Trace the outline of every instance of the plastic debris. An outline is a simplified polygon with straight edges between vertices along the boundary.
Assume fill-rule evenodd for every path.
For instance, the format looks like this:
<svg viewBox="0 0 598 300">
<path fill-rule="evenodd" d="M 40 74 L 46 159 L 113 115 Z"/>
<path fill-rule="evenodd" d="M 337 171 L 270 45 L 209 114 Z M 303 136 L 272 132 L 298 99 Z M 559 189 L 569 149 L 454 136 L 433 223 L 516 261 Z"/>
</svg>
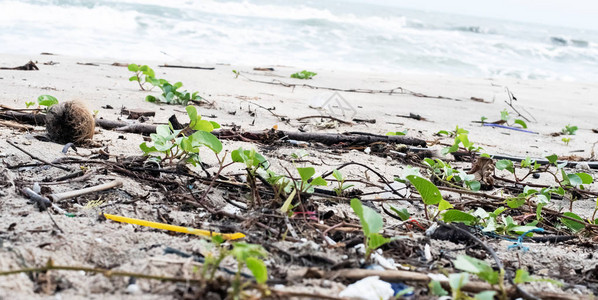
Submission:
<svg viewBox="0 0 598 300">
<path fill-rule="evenodd" d="M 544 232 L 544 229 L 542 228 L 537 228 L 527 231 L 518 237 L 517 241 L 514 244 L 507 247 L 507 250 L 518 249 L 519 249 L 523 252 L 527 252 L 529 249 L 529 247 L 523 245 L 523 237 L 530 233 L 535 232 L 537 233 Z"/>
<path fill-rule="evenodd" d="M 371 276 L 362 279 L 348 286 L 344 290 L 339 293 L 339 297 L 351 299 L 356 300 L 387 300 L 392 298 L 395 293 L 390 283 L 384 281 L 379 279 L 379 276 Z"/>
<path fill-rule="evenodd" d="M 143 226 L 166 230 L 185 233 L 190 234 L 194 234 L 207 237 L 214 236 L 220 236 L 225 239 L 233 240 L 245 237 L 244 233 L 239 233 L 225 234 L 204 230 L 172 225 L 162 223 L 154 222 L 138 219 L 131 218 L 120 216 L 108 214 L 101 214 L 106 218 L 114 221 L 126 223 Z"/>
<path fill-rule="evenodd" d="M 483 126 L 492 127 L 496 127 L 500 128 L 513 130 L 527 133 L 536 134 L 540 134 L 537 132 L 531 131 L 520 128 L 503 125 L 499 124 L 489 123 L 484 123 Z"/>
</svg>

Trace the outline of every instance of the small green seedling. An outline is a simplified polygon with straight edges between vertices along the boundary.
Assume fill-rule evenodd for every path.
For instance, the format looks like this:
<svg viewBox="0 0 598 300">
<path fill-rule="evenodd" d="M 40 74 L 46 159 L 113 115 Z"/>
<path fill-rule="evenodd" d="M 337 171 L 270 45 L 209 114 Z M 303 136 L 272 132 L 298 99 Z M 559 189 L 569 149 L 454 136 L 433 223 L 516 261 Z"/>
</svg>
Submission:
<svg viewBox="0 0 598 300">
<path fill-rule="evenodd" d="M 433 183 L 428 180 L 416 175 L 409 175 L 405 177 L 416 189 L 420 195 L 424 204 L 424 212 L 427 219 L 430 219 L 428 212 L 428 206 L 432 205 L 437 207 L 437 212 L 434 218 L 441 212 L 449 209 L 453 207 L 449 202 L 443 199 L 441 194 L 438 188 Z"/>
<path fill-rule="evenodd" d="M 408 130 L 406 129 L 402 131 L 392 132 L 387 132 L 386 135 L 389 136 L 403 136 L 407 134 Z"/>
<path fill-rule="evenodd" d="M 360 220 L 360 221 L 364 235 L 364 244 L 366 248 L 365 257 L 367 261 L 374 250 L 388 243 L 393 239 L 386 238 L 379 233 L 383 228 L 383 220 L 382 216 L 369 207 L 363 206 L 360 200 L 353 198 L 351 201 L 351 207 Z"/>
<path fill-rule="evenodd" d="M 157 86 L 162 90 L 162 94 L 157 97 L 150 95 L 146 96 L 146 101 L 156 103 L 162 103 L 180 105 L 187 105 L 190 101 L 194 102 L 201 101 L 203 98 L 196 92 L 191 93 L 185 90 L 179 90 L 183 85 L 180 81 L 173 84 L 164 79 L 159 79 Z"/>
<path fill-rule="evenodd" d="M 222 145 L 219 139 L 210 132 L 214 129 L 221 127 L 218 123 L 210 121 L 202 120 L 194 106 L 187 106 L 186 108 L 190 121 L 189 125 L 183 130 L 174 130 L 171 124 L 167 125 L 157 125 L 156 132 L 150 135 L 153 145 L 149 146 L 144 142 L 139 146 L 146 156 L 156 152 L 160 155 L 152 157 L 159 161 L 171 163 L 175 161 L 186 162 L 195 166 L 200 163 L 199 150 L 200 146 L 206 146 L 216 154 L 222 151 Z M 190 130 L 197 130 L 192 134 L 187 137 L 184 133 Z"/>
<path fill-rule="evenodd" d="M 137 81 L 142 91 L 148 89 L 148 84 L 156 87 L 159 83 L 158 79 L 155 78 L 155 73 L 153 69 L 146 65 L 128 64 L 128 70 L 136 73 L 128 79 L 131 81 Z"/>
<path fill-rule="evenodd" d="M 523 128 L 525 129 L 528 127 L 525 121 L 524 121 L 520 119 L 514 119 L 513 123 L 510 123 L 510 122 L 512 118 L 509 113 L 506 109 L 505 109 L 501 111 L 501 120 L 505 122 L 508 126 L 512 126 L 515 124 L 519 125 Z"/>
<path fill-rule="evenodd" d="M 311 79 L 318 74 L 313 72 L 312 72 L 304 70 L 303 71 L 292 74 L 291 73 L 291 78 L 302 79 Z"/>
<path fill-rule="evenodd" d="M 267 269 L 265 262 L 259 258 L 267 257 L 267 251 L 260 245 L 254 244 L 250 244 L 243 242 L 233 243 L 233 248 L 231 251 L 231 255 L 237 260 L 237 271 L 235 275 L 230 293 L 232 299 L 244 299 L 242 293 L 244 289 L 250 285 L 250 282 L 241 282 L 241 271 L 245 266 L 250 270 L 257 283 L 261 285 L 265 284 L 268 278 Z"/>
<path fill-rule="evenodd" d="M 255 205 L 261 205 L 261 200 L 257 186 L 256 178 L 257 170 L 260 168 L 268 169 L 269 165 L 268 161 L 259 153 L 254 150 L 256 149 L 247 150 L 240 148 L 231 152 L 231 157 L 233 161 L 245 164 L 246 168 L 247 176 L 247 181 L 251 190 L 251 198 L 252 200 L 249 206 L 252 207 Z"/>
<path fill-rule="evenodd" d="M 571 138 L 569 137 L 564 137 L 560 140 L 568 146 L 571 140 Z"/>
<path fill-rule="evenodd" d="M 344 191 L 354 186 L 353 184 L 345 184 L 345 179 L 343 175 L 340 171 L 335 169 L 332 174 L 333 176 L 337 181 L 338 186 L 337 187 L 333 189 L 339 197 L 342 196 Z"/>
<path fill-rule="evenodd" d="M 236 70 L 232 70 L 232 71 L 235 75 L 235 79 L 236 79 L 240 76 L 240 72 Z"/>
<path fill-rule="evenodd" d="M 568 123 L 561 131 L 561 133 L 564 135 L 575 135 L 578 128 L 577 126 L 573 126 L 569 124 Z"/>
<path fill-rule="evenodd" d="M 59 101 L 54 97 L 50 95 L 42 95 L 38 97 L 37 101 L 39 106 L 45 106 L 47 110 L 48 109 L 52 106 L 59 103 Z"/>
<path fill-rule="evenodd" d="M 28 108 L 36 104 L 34 103 L 36 102 L 30 101 L 29 102 L 25 102 L 26 108 Z"/>
<path fill-rule="evenodd" d="M 457 126 L 455 131 L 451 132 L 443 131 L 439 131 L 438 134 L 446 134 L 450 136 L 454 136 L 454 142 L 452 146 L 443 148 L 441 152 L 444 155 L 451 153 L 457 152 L 459 149 L 459 145 L 461 145 L 470 153 L 474 152 L 478 152 L 484 148 L 478 146 L 478 147 L 474 146 L 474 143 L 469 141 L 468 135 L 469 131 L 466 130 Z"/>
<path fill-rule="evenodd" d="M 268 290 L 264 284 L 268 281 L 268 271 L 264 261 L 260 258 L 265 258 L 268 254 L 264 248 L 260 245 L 241 242 L 233 243 L 231 249 L 223 244 L 224 240 L 219 236 L 212 236 L 212 243 L 204 242 L 203 246 L 206 250 L 204 255 L 205 261 L 202 268 L 202 277 L 213 282 L 216 278 L 215 274 L 224 259 L 228 257 L 233 257 L 237 263 L 237 270 L 231 283 L 231 287 L 229 291 L 230 299 L 245 299 L 243 292 L 252 282 L 242 280 L 241 273 L 244 267 L 247 267 L 251 272 L 259 286 L 259 291 Z"/>
</svg>

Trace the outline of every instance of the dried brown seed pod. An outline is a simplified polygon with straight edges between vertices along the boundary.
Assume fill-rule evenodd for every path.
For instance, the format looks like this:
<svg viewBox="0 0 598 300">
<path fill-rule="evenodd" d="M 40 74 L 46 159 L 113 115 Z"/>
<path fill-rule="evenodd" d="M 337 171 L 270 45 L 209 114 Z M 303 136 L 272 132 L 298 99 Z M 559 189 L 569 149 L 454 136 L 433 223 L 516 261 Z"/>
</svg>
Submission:
<svg viewBox="0 0 598 300">
<path fill-rule="evenodd" d="M 93 116 L 82 102 L 76 101 L 68 101 L 54 105 L 50 108 L 46 116 L 46 129 L 50 138 L 59 143 L 67 143 L 72 142 L 76 144 L 81 144 L 93 138 L 95 127 L 95 121 Z"/>
</svg>

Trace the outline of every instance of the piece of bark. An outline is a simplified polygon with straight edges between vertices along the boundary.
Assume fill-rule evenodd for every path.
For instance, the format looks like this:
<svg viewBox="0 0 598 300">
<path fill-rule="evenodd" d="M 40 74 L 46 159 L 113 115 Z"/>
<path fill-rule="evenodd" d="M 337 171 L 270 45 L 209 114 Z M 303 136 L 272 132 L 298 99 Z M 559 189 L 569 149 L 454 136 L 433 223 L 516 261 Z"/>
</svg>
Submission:
<svg viewBox="0 0 598 300">
<path fill-rule="evenodd" d="M 150 117 L 154 117 L 155 115 L 155 111 L 152 111 L 139 108 L 130 109 L 122 108 L 121 111 L 122 114 L 127 115 L 129 119 L 138 119 L 138 118 L 143 116 Z"/>
</svg>

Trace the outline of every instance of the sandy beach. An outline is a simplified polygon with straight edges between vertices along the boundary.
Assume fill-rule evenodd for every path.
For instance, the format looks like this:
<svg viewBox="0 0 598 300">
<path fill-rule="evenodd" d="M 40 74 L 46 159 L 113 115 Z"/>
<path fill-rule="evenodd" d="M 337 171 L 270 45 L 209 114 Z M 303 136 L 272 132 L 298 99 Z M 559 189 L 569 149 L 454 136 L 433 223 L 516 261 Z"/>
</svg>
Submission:
<svg viewBox="0 0 598 300">
<path fill-rule="evenodd" d="M 436 134 L 440 130 L 452 131 L 457 126 L 469 130 L 469 139 L 490 155 L 543 158 L 554 153 L 563 159 L 596 161 L 597 141 L 598 83 L 458 77 L 445 75 L 418 75 L 374 73 L 337 70 L 309 70 L 318 73 L 312 80 L 292 79 L 289 74 L 301 71 L 300 67 L 273 65 L 236 66 L 221 63 L 196 65 L 215 69 L 209 70 L 158 67 L 162 62 L 41 55 L 30 56 L 1 54 L 0 67 L 17 67 L 31 60 L 39 67 L 38 71 L 0 70 L 0 104 L 12 108 L 25 108 L 25 103 L 47 93 L 60 101 L 81 100 L 98 118 L 131 122 L 120 110 L 138 108 L 156 112 L 144 124 L 166 124 L 172 114 L 182 122 L 189 122 L 183 105 L 156 105 L 143 100 L 148 95 L 159 95 L 159 89 L 142 92 L 136 82 L 127 81 L 132 74 L 125 66 L 130 63 L 146 64 L 155 70 L 156 77 L 183 83 L 183 89 L 194 91 L 213 104 L 196 106 L 204 119 L 218 122 L 226 129 L 238 126 L 242 131 L 278 130 L 323 133 L 363 132 L 380 135 L 407 130 L 407 136 L 425 140 L 435 156 L 452 161 L 452 156 L 443 157 L 439 152 L 454 139 Z M 265 238 L 255 234 L 255 223 L 216 218 L 203 209 L 174 202 L 167 188 L 128 176 L 101 165 L 81 163 L 81 167 L 94 172 L 89 181 L 47 185 L 55 193 L 122 178 L 124 185 L 109 192 L 76 198 L 61 204 L 67 211 L 77 214 L 73 218 L 51 212 L 55 225 L 46 212 L 41 212 L 18 192 L 20 187 L 66 175 L 68 171 L 45 167 L 9 168 L 16 165 L 36 161 L 9 143 L 14 143 L 40 159 L 50 161 L 63 157 L 91 159 L 102 150 L 111 162 L 143 154 L 138 146 L 145 140 L 142 135 L 97 128 L 92 145 L 62 154 L 63 144 L 37 140 L 35 136 L 44 134 L 44 128 L 37 125 L 32 132 L 0 126 L 0 149 L 2 181 L 7 183 L 0 193 L 0 271 L 43 266 L 51 258 L 57 265 L 72 265 L 177 277 L 194 277 L 192 269 L 198 263 L 172 254 L 164 254 L 164 247 L 171 247 L 187 253 L 200 253 L 204 245 L 198 237 L 97 219 L 97 213 L 102 212 L 196 228 L 231 222 L 231 228 L 248 232 L 251 243 Z M 129 278 L 81 272 L 53 271 L 49 273 L 22 273 L 3 277 L 0 281 L 0 299 L 180 299 L 193 289 L 187 284 L 138 279 L 139 292 L 128 292 Z M 531 268 L 535 274 L 566 281 L 563 288 L 542 281 L 525 286 L 531 292 L 552 292 L 579 298 L 596 292 L 596 274 L 589 271 L 598 263 L 591 235 L 584 235 L 584 248 L 572 242 L 552 243 L 531 243 L 529 252 L 506 251 L 509 241 L 488 238 L 488 244 L 494 246 L 506 266 Z M 238 141 L 222 140 L 224 149 L 255 148 L 267 158 L 276 172 L 284 173 L 284 167 L 293 168 L 292 153 L 305 153 L 298 165 L 315 167 L 318 175 L 349 161 L 364 163 L 390 179 L 404 174 L 408 162 L 393 157 L 371 153 L 363 147 L 322 147 L 316 144 L 300 147 L 285 143 L 274 146 Z M 272 279 L 288 279 L 283 290 L 295 289 L 336 297 L 348 282 L 321 277 L 302 277 L 310 263 L 285 263 L 279 251 L 266 260 Z M 303 242 L 276 241 L 276 247 L 295 253 L 313 253 L 330 258 L 335 265 L 343 260 L 341 250 L 328 246 L 314 231 L 297 223 L 304 233 Z M 419 245 L 429 244 L 435 259 L 445 250 L 453 257 L 464 247 L 458 243 L 429 239 L 423 231 L 400 232 L 411 237 L 413 249 L 423 249 Z M 238 209 L 224 198 L 244 199 L 241 192 L 216 187 L 209 198 L 212 205 L 249 218 L 259 217 L 259 212 Z M 528 132 L 485 126 L 475 122 L 486 116 L 486 122 L 499 121 L 505 108 L 513 119 L 527 119 Z M 360 167 L 352 166 L 342 170 L 347 178 L 373 182 L 374 186 L 356 185 L 365 192 L 379 190 L 380 180 Z M 373 92 L 337 91 L 351 110 L 344 116 L 320 107 L 333 95 L 335 89 Z M 318 209 L 323 212 L 330 210 L 341 220 L 355 219 L 347 201 L 332 204 L 322 201 Z M 591 218 L 597 198 L 584 197 L 573 204 L 573 212 L 584 218 Z M 414 218 L 424 219 L 423 205 L 397 201 L 393 205 L 407 208 Z M 568 124 L 579 128 L 567 144 L 557 134 Z M 218 169 L 216 159 L 206 151 L 201 157 L 212 174 Z M 239 164 L 234 164 L 222 173 L 229 178 L 237 178 L 245 169 Z M 554 200 L 546 207 L 566 211 L 569 202 Z M 453 203 L 464 201 L 463 195 L 443 191 L 443 195 Z M 544 174 L 530 183 L 549 184 L 555 180 Z M 505 187 L 486 192 L 499 197 L 509 192 Z M 505 102 L 510 100 L 507 89 L 517 98 L 512 103 L 521 116 Z M 332 116 L 349 124 L 319 117 L 297 120 L 306 116 Z M 90 200 L 102 200 L 100 207 L 85 207 Z M 588 276 L 593 280 L 576 282 L 574 276 Z M 472 163 L 456 162 L 458 168 L 470 168 Z M 596 182 L 586 186 L 592 192 L 598 191 Z M 390 225 L 401 223 L 385 216 Z M 596 177 L 596 169 L 583 171 Z M 507 177 L 507 171 L 497 171 L 497 175 Z M 256 67 L 274 69 L 270 71 L 257 71 Z M 410 114 L 419 115 L 422 119 L 407 118 Z M 226 266 L 234 266 L 234 261 L 225 261 Z M 203 176 L 201 168 L 191 168 Z"/>
</svg>

